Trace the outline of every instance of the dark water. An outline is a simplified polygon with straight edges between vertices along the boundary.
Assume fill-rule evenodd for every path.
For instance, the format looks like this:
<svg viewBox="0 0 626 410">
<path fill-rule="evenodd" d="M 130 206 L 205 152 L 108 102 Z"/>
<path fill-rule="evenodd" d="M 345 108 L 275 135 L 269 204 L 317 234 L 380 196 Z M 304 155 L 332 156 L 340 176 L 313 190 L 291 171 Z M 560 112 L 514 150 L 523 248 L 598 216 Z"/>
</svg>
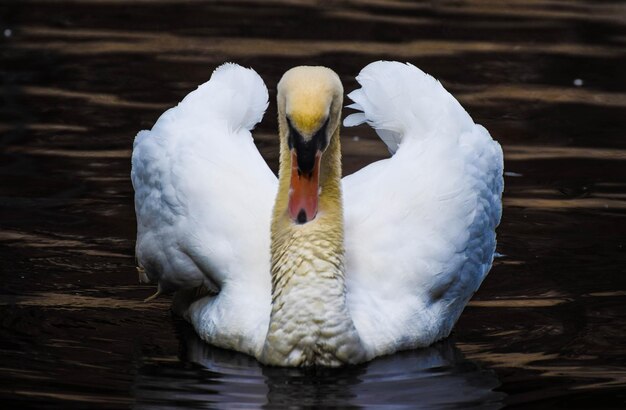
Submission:
<svg viewBox="0 0 626 410">
<path fill-rule="evenodd" d="M 212 408 L 394 405 L 409 408 L 625 408 L 626 393 L 626 3 L 617 1 L 436 1 L 416 3 L 393 1 L 336 2 L 290 1 L 246 2 L 158 1 L 86 0 L 61 2 L 0 0 L 0 401 L 8 408 L 160 408 L 197 407 Z M 274 99 L 276 82 L 285 70 L 299 64 L 324 64 L 338 71 L 348 91 L 355 87 L 354 75 L 367 63 L 380 59 L 408 60 L 436 76 L 505 147 L 506 187 L 498 250 L 502 256 L 462 316 L 451 339 L 430 348 L 381 358 L 366 365 L 337 370 L 303 370 L 264 368 L 246 356 L 205 346 L 188 326 L 171 316 L 168 296 L 151 303 L 140 302 L 154 290 L 137 284 L 133 254 L 135 227 L 130 180 L 130 148 L 136 131 L 151 127 L 161 112 L 208 78 L 214 67 L 227 60 L 256 68 L 268 85 L 273 103 L 256 135 L 260 150 L 275 170 L 277 166 Z M 346 174 L 386 155 L 386 148 L 365 129 L 343 130 Z"/>
</svg>

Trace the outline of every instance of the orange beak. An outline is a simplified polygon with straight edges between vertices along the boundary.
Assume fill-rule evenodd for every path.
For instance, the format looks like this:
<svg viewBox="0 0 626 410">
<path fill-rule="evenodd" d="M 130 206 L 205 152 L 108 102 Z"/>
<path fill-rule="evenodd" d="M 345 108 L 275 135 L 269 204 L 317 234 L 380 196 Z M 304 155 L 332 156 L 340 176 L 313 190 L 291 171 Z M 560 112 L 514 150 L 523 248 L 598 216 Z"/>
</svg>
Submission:
<svg viewBox="0 0 626 410">
<path fill-rule="evenodd" d="M 314 219 L 318 210 L 319 188 L 319 175 L 321 155 L 319 151 L 316 154 L 313 169 L 311 173 L 302 173 L 298 168 L 297 153 L 293 149 L 291 157 L 291 180 L 288 207 L 289 214 L 292 220 L 299 224 L 303 224 Z"/>
</svg>

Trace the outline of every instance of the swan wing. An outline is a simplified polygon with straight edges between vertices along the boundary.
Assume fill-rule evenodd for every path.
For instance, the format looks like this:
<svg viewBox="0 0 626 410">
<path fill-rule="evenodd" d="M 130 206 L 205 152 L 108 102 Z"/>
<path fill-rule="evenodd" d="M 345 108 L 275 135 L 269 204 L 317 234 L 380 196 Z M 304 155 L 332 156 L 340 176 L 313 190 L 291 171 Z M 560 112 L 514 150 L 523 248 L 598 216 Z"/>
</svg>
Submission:
<svg viewBox="0 0 626 410">
<path fill-rule="evenodd" d="M 188 289 L 203 285 L 216 291 L 230 283 L 255 289 L 269 298 L 269 262 L 270 218 L 277 185 L 276 179 L 255 146 L 250 131 L 261 119 L 268 104 L 268 90 L 256 72 L 234 64 L 224 64 L 215 70 L 210 80 L 189 94 L 175 107 L 163 113 L 151 130 L 139 132 L 133 145 L 131 178 L 134 187 L 137 228 L 136 256 L 148 279 L 158 283 L 160 290 L 169 291 Z"/>
<path fill-rule="evenodd" d="M 464 307 L 487 274 L 492 264 L 496 241 L 495 230 L 500 221 L 503 184 L 503 156 L 499 144 L 492 139 L 486 129 L 476 124 L 453 96 L 436 80 L 410 64 L 378 61 L 365 67 L 356 79 L 362 87 L 348 95 L 355 103 L 350 107 L 360 111 L 345 118 L 344 125 L 351 126 L 366 122 L 374 128 L 392 153 L 392 157 L 375 163 L 343 179 L 345 218 L 346 280 L 348 301 L 355 324 L 367 348 L 375 355 L 390 353 L 396 350 L 428 345 L 448 335 Z"/>
</svg>

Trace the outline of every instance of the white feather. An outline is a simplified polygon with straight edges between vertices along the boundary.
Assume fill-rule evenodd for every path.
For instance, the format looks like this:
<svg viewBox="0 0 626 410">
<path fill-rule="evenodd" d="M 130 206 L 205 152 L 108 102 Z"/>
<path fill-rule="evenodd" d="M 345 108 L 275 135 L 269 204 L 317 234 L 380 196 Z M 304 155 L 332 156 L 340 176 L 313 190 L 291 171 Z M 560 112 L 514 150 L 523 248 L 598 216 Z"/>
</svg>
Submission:
<svg viewBox="0 0 626 410">
<path fill-rule="evenodd" d="M 397 350 L 428 345 L 448 335 L 464 307 L 486 275 L 491 265 L 495 248 L 495 229 L 500 221 L 503 161 L 500 147 L 482 126 L 476 125 L 457 101 L 434 79 L 412 65 L 393 62 L 375 62 L 364 68 L 356 79 L 362 87 L 349 95 L 363 112 L 350 115 L 343 125 L 354 125 L 364 120 L 374 127 L 394 155 L 343 179 L 344 196 L 347 297 L 355 324 L 368 350 L 375 355 L 386 354 Z"/>
<path fill-rule="evenodd" d="M 134 144 L 131 175 L 134 188 L 138 230 L 136 252 L 139 263 L 145 268 L 148 277 L 166 291 L 196 287 L 201 284 L 221 291 L 217 297 L 206 297 L 201 305 L 197 303 L 187 312 L 206 327 L 206 332 L 200 333 L 208 342 L 249 352 L 263 342 L 270 313 L 269 241 L 270 217 L 278 181 L 255 147 L 249 130 L 262 118 L 268 99 L 267 89 L 257 73 L 234 64 L 224 64 L 216 70 L 210 80 L 185 97 L 182 102 L 162 115 L 152 129 L 138 134 Z M 229 343 L 219 341 L 239 341 Z"/>
<path fill-rule="evenodd" d="M 357 80 L 362 87 L 352 92 L 347 96 L 356 103 L 348 107 L 363 111 L 348 116 L 344 121 L 344 126 L 354 126 L 366 122 L 375 129 L 393 155 L 404 138 L 425 138 L 431 133 L 437 133 L 457 136 L 473 127 L 473 121 L 453 96 L 445 90 L 439 82 L 413 65 L 387 61 L 378 61 L 368 65 L 357 75 Z"/>
</svg>

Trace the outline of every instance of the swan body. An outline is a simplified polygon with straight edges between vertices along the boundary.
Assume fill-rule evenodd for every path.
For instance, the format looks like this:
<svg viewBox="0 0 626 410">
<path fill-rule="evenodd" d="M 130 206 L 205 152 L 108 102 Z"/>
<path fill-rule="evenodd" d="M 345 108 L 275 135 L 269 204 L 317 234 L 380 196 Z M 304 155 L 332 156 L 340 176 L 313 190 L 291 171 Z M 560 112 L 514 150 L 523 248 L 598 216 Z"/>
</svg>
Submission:
<svg viewBox="0 0 626 410">
<path fill-rule="evenodd" d="M 286 72 L 278 86 L 278 109 L 281 164 L 277 180 L 255 147 L 250 132 L 267 108 L 267 90 L 256 72 L 230 63 L 217 68 L 210 80 L 188 95 L 180 104 L 164 113 L 151 130 L 138 133 L 132 155 L 132 177 L 138 226 L 137 259 L 148 280 L 156 281 L 161 291 L 177 291 L 173 307 L 189 321 L 205 342 L 250 354 L 266 364 L 288 366 L 324 365 L 331 366 L 361 362 L 400 350 L 427 346 L 448 335 L 463 309 L 489 271 L 495 250 L 495 229 L 500 220 L 503 164 L 501 148 L 437 81 L 410 64 L 377 61 L 364 68 L 356 79 L 362 87 L 349 95 L 357 112 L 345 118 L 344 125 L 371 124 L 393 155 L 341 179 L 340 124 L 343 89 L 335 73 L 323 67 L 298 67 Z M 210 290 L 198 297 L 197 287 Z"/>
</svg>

